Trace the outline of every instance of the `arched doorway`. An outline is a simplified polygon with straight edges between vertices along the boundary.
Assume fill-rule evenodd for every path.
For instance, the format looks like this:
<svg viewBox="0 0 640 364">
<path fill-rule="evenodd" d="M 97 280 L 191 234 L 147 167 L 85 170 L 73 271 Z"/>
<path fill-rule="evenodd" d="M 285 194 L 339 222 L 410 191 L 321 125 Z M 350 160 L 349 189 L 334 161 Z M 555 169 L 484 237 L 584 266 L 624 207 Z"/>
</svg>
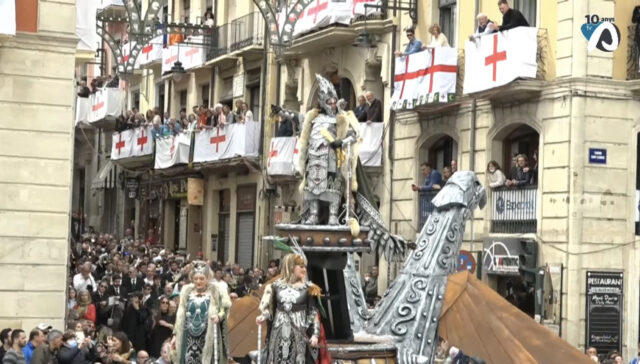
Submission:
<svg viewBox="0 0 640 364">
<path fill-rule="evenodd" d="M 416 184 L 423 185 L 426 177 L 421 173 L 421 163 L 428 163 L 432 169 L 436 170 L 442 175 L 445 167 L 449 168 L 452 160 L 457 159 L 458 149 L 457 142 L 450 135 L 444 134 L 435 135 L 424 142 L 420 148 L 419 155 L 418 166 L 417 170 L 419 174 Z M 438 189 L 427 191 L 419 191 L 418 219 L 419 229 L 420 230 L 433 210 L 433 206 L 430 200 L 440 191 Z"/>
<path fill-rule="evenodd" d="M 515 169 L 515 157 L 519 155 L 524 155 L 527 159 L 529 165 L 537 170 L 537 159 L 539 147 L 539 133 L 529 125 L 521 124 L 505 136 L 502 141 L 502 159 L 501 164 L 507 178 L 516 178 L 512 175 Z M 532 181 L 532 184 L 537 185 L 537 175 Z"/>
</svg>

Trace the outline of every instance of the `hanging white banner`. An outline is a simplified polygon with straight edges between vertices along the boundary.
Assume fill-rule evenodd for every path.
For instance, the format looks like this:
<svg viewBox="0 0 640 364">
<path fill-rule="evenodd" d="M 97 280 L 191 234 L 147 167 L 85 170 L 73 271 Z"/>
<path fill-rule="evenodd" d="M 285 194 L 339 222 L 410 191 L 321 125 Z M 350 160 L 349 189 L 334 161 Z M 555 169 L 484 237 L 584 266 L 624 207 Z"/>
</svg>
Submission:
<svg viewBox="0 0 640 364">
<path fill-rule="evenodd" d="M 91 99 L 88 97 L 77 97 L 76 102 L 76 113 L 75 124 L 83 123 L 89 125 L 89 118 L 91 107 Z"/>
<path fill-rule="evenodd" d="M 124 108 L 124 92 L 118 88 L 112 88 L 106 87 L 96 91 L 95 93 L 90 96 L 91 104 L 91 108 L 89 116 L 89 122 L 94 122 L 99 121 L 108 116 L 111 117 L 116 117 L 122 115 Z"/>
<path fill-rule="evenodd" d="M 177 45 L 172 45 L 162 49 L 162 74 L 164 74 L 171 71 L 171 69 L 176 61 L 178 61 L 178 53 L 179 53 Z"/>
<path fill-rule="evenodd" d="M 369 124 L 365 123 L 360 123 L 360 133 L 362 140 L 359 149 L 359 158 L 363 166 L 382 166 L 383 135 L 384 133 L 384 123 L 379 122 Z"/>
<path fill-rule="evenodd" d="M 155 139 L 155 162 L 154 169 L 164 169 L 176 165 L 189 163 L 189 157 L 191 136 L 190 133 L 179 133 L 176 137 L 172 136 Z"/>
<path fill-rule="evenodd" d="M 230 124 L 225 126 L 202 130 L 195 137 L 194 153 L 193 162 L 205 162 L 231 158 L 239 156 L 257 156 L 258 152 L 260 128 L 260 123 L 256 122 L 247 122 Z"/>
<path fill-rule="evenodd" d="M 205 63 L 205 56 L 204 47 L 196 44 L 203 44 L 203 36 L 197 36 L 193 37 L 189 37 L 185 44 L 181 44 L 179 47 L 179 61 L 181 62 L 184 69 L 187 70 L 201 66 Z M 197 45 L 189 45 L 188 42 L 192 42 Z"/>
<path fill-rule="evenodd" d="M 134 138 L 133 142 L 131 155 L 135 157 L 140 156 L 144 156 L 151 155 L 153 152 L 152 127 L 153 126 L 143 126 L 133 129 Z"/>
<path fill-rule="evenodd" d="M 308 32 L 334 24 L 339 24 L 350 25 L 354 10 L 352 1 L 326 0 L 313 0 L 300 15 L 296 23 L 293 34 L 294 36 L 298 36 Z"/>
<path fill-rule="evenodd" d="M 436 102 L 448 102 L 453 101 L 456 89 L 457 71 L 457 49 L 448 47 L 432 48 L 406 56 L 396 58 L 396 64 L 394 80 L 394 92 L 391 99 L 391 109 L 412 109 L 419 105 Z"/>
<path fill-rule="evenodd" d="M 352 13 L 354 17 L 363 16 L 367 16 L 373 14 L 380 14 L 382 10 L 381 11 L 382 0 L 352 0 Z M 369 6 L 374 5 L 378 6 L 377 9 Z"/>
<path fill-rule="evenodd" d="M 79 39 L 77 47 L 79 50 L 96 51 L 99 38 L 96 32 L 96 16 L 95 16 L 100 0 L 84 0 L 76 2 L 76 34 Z M 0 25 L 2 21 L 0 18 Z M 1 15 L 2 10 L 0 10 Z"/>
<path fill-rule="evenodd" d="M 297 141 L 297 137 L 276 137 L 271 140 L 269 155 L 268 154 L 267 171 L 268 175 L 273 176 L 294 176 L 295 174 L 294 155 L 298 153 L 298 149 L 296 147 Z"/>
<path fill-rule="evenodd" d="M 465 66 L 464 93 L 467 94 L 481 91 L 504 85 L 518 78 L 535 78 L 537 71 L 537 61 L 536 57 L 537 47 L 537 28 L 527 27 L 519 27 L 508 30 L 485 35 L 465 43 Z"/>
<path fill-rule="evenodd" d="M 16 19 L 15 0 L 0 0 L 0 34 L 16 35 Z"/>
<path fill-rule="evenodd" d="M 162 60 L 163 48 L 163 36 L 157 36 L 142 48 L 141 53 L 139 57 L 139 61 L 140 65 L 146 65 L 152 63 L 156 61 Z"/>
<path fill-rule="evenodd" d="M 131 157 L 132 152 L 135 141 L 135 135 L 134 130 L 125 130 L 125 131 L 113 133 L 112 137 L 111 160 L 116 160 L 123 159 Z"/>
</svg>

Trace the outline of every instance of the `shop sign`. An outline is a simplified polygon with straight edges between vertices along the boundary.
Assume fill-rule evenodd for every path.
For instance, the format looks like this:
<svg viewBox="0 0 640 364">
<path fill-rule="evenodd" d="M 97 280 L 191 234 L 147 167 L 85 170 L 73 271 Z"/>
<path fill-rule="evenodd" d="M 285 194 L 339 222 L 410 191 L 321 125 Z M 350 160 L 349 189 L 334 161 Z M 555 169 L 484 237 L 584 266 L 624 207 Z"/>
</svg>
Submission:
<svg viewBox="0 0 640 364">
<path fill-rule="evenodd" d="M 187 201 L 189 205 L 203 206 L 204 201 L 204 180 L 199 178 L 188 178 L 187 189 Z"/>
<path fill-rule="evenodd" d="M 521 239 L 509 238 L 486 238 L 483 243 L 483 269 L 487 274 L 491 274 L 507 276 L 512 275 L 520 275 L 520 267 L 521 265 L 520 256 L 527 253 L 523 249 L 523 242 Z M 530 257 L 534 261 L 538 257 Z"/>
<path fill-rule="evenodd" d="M 140 187 L 140 195 L 142 200 L 167 199 L 175 199 L 187 197 L 188 185 L 187 178 L 176 180 L 171 180 L 152 183 L 144 184 Z"/>
<path fill-rule="evenodd" d="M 511 188 L 507 189 L 493 190 L 493 214 L 492 216 L 493 220 L 506 221 L 523 221 L 536 219 L 536 199 L 537 189 L 533 188 Z"/>
<path fill-rule="evenodd" d="M 125 187 L 126 193 L 128 198 L 133 199 L 135 199 L 137 196 L 139 185 L 139 181 L 135 178 L 127 178 L 125 181 Z"/>
<path fill-rule="evenodd" d="M 586 276 L 586 347 L 595 347 L 599 352 L 604 353 L 612 351 L 616 351 L 621 352 L 622 346 L 623 292 L 623 272 L 609 272 L 587 271 Z"/>
</svg>

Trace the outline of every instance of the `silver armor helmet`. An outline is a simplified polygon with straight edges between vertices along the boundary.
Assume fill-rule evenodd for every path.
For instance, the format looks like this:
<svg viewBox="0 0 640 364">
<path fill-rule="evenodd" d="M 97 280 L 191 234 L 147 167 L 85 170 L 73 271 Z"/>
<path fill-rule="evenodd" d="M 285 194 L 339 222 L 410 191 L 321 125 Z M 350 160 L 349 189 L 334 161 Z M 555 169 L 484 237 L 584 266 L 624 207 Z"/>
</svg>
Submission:
<svg viewBox="0 0 640 364">
<path fill-rule="evenodd" d="M 325 111 L 327 115 L 332 116 L 336 116 L 336 104 L 338 99 L 336 91 L 332 83 L 321 75 L 315 74 L 318 82 L 318 103 L 321 108 Z M 332 99 L 333 105 L 328 104 Z"/>
</svg>

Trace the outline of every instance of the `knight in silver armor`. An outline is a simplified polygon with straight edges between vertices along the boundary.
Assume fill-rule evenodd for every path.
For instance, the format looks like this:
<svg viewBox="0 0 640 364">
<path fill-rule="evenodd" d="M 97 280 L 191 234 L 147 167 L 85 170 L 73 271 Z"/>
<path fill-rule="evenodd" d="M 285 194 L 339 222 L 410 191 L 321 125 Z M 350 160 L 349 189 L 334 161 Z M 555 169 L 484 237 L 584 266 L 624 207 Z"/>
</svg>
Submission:
<svg viewBox="0 0 640 364">
<path fill-rule="evenodd" d="M 266 286 L 259 307 L 261 315 L 256 318 L 256 323 L 260 325 L 268 320 L 268 328 L 267 343 L 262 356 L 262 364 L 308 364 L 315 363 L 318 357 L 318 341 L 320 337 L 321 329 L 318 301 L 321 292 L 319 287 L 307 280 L 306 275 L 306 260 L 298 254 L 288 254 L 283 260 L 283 271 L 280 279 L 273 283 Z"/>
<path fill-rule="evenodd" d="M 341 200 L 345 192 L 343 186 L 347 177 L 347 144 L 351 145 L 351 160 L 357 161 L 358 123 L 352 112 L 345 112 L 337 107 L 338 97 L 333 84 L 328 80 L 320 75 L 316 75 L 318 83 L 318 107 L 313 109 L 306 115 L 298 143 L 300 162 L 298 169 L 305 175 L 301 185 L 306 212 L 303 223 L 310 225 L 320 224 L 321 209 L 322 205 L 328 205 L 328 225 L 337 225 Z M 352 174 L 351 192 L 358 190 L 354 173 Z M 351 163 L 352 171 L 355 172 L 355 163 Z"/>
</svg>

